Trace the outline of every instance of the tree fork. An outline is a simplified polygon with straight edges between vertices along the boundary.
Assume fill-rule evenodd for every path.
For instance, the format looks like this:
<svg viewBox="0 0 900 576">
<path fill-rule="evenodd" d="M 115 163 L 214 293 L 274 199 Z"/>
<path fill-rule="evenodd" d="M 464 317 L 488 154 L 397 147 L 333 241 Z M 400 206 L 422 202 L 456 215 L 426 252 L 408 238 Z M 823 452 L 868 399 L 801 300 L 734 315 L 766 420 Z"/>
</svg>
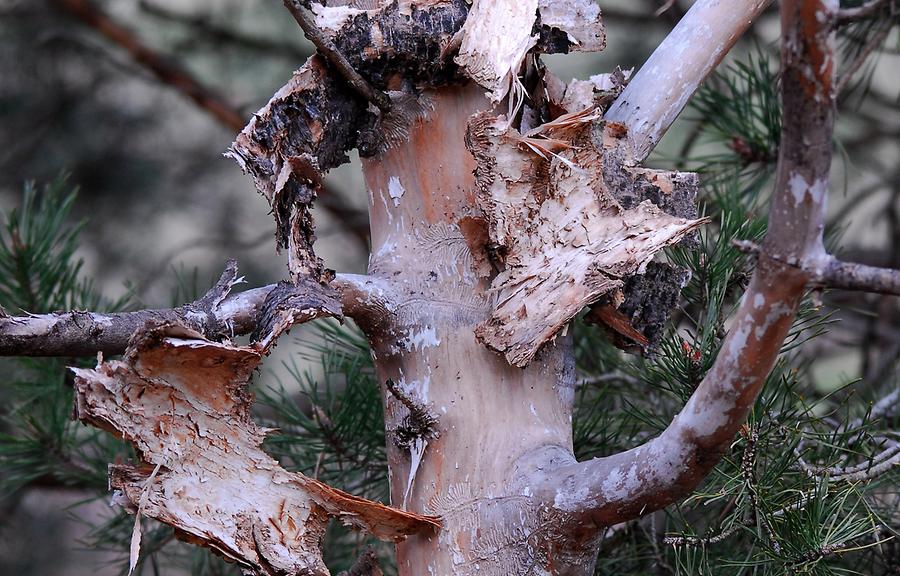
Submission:
<svg viewBox="0 0 900 576">
<path fill-rule="evenodd" d="M 562 467 L 546 477 L 542 489 L 547 501 L 564 494 L 573 499 L 572 506 L 598 525 L 611 525 L 659 509 L 689 494 L 714 467 L 744 421 L 777 358 L 806 287 L 813 278 L 806 268 L 788 263 L 817 261 L 826 257 L 822 241 L 835 109 L 833 24 L 837 13 L 837 0 L 787 0 L 782 3 L 782 93 L 784 117 L 776 181 L 767 234 L 760 251 L 756 269 L 715 362 L 682 411 L 661 435 L 640 447 L 612 456 Z"/>
</svg>

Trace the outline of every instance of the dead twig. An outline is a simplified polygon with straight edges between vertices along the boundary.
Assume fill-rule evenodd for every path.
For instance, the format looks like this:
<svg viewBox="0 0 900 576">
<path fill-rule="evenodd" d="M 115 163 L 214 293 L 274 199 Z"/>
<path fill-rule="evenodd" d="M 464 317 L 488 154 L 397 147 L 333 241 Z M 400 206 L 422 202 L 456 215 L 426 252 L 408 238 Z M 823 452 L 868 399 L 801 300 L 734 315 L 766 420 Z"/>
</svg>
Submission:
<svg viewBox="0 0 900 576">
<path fill-rule="evenodd" d="M 886 0 L 872 0 L 859 6 L 851 8 L 845 8 L 838 11 L 837 16 L 837 24 L 842 25 L 874 16 L 884 8 L 889 5 L 893 6 L 893 2 L 889 2 Z"/>
<path fill-rule="evenodd" d="M 869 41 L 857 55 L 838 78 L 836 82 L 836 89 L 838 94 L 844 93 L 852 78 L 859 70 L 872 53 L 884 43 L 892 28 L 891 26 L 883 26 Z"/>
<path fill-rule="evenodd" d="M 159 54 L 142 43 L 133 32 L 112 19 L 104 13 L 89 0 L 53 0 L 55 5 L 93 29 L 130 54 L 136 61 L 154 74 L 158 80 L 184 94 L 230 129 L 240 131 L 246 123 L 244 116 L 239 110 L 211 89 L 203 85 L 182 68 Z"/>
</svg>

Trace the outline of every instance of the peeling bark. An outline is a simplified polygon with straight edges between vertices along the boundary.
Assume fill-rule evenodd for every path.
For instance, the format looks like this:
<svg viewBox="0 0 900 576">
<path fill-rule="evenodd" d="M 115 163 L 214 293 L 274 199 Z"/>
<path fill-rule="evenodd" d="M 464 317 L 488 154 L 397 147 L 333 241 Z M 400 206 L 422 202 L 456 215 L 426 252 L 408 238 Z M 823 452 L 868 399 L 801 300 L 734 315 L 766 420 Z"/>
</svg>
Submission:
<svg viewBox="0 0 900 576">
<path fill-rule="evenodd" d="M 463 68 L 467 76 L 489 90 L 492 101 L 499 102 L 512 90 L 518 101 L 522 98 L 521 85 L 517 76 L 528 52 L 540 44 L 539 49 L 545 52 L 600 51 L 605 47 L 605 33 L 600 17 L 600 8 L 591 0 L 528 0 L 524 2 L 508 1 L 475 0 L 461 33 L 461 44 L 455 62 Z"/>
<path fill-rule="evenodd" d="M 831 157 L 831 144 L 835 103 L 833 84 L 834 36 L 832 26 L 838 8 L 836 0 L 787 0 L 782 3 L 782 92 L 784 119 L 775 188 L 768 229 L 756 269 L 715 362 L 681 412 L 660 436 L 630 451 L 581 463 L 564 465 L 543 478 L 541 492 L 546 500 L 561 503 L 597 526 L 608 526 L 657 510 L 689 494 L 714 467 L 741 427 L 780 351 L 804 291 L 813 276 L 801 264 L 819 261 L 823 257 L 822 234 Z"/>
<path fill-rule="evenodd" d="M 329 72 L 322 58 L 313 56 L 294 76 L 290 82 L 276 93 L 265 107 L 261 109 L 239 135 L 226 155 L 237 161 L 241 168 L 252 176 L 258 191 L 268 200 L 275 218 L 277 249 L 288 249 L 288 266 L 293 282 L 309 277 L 327 281 L 329 277 L 312 247 L 315 238 L 313 221 L 309 211 L 324 172 L 348 160 L 346 152 L 356 146 L 357 127 L 367 105 L 361 98 L 342 89 L 342 84 Z"/>
<path fill-rule="evenodd" d="M 251 395 L 247 383 L 263 357 L 258 349 L 211 342 L 186 327 L 170 324 L 152 327 L 136 334 L 123 361 L 101 363 L 93 370 L 75 368 L 76 416 L 84 422 L 122 436 L 134 446 L 142 462 L 136 465 L 115 465 L 110 468 L 111 486 L 118 491 L 117 501 L 134 511 L 173 526 L 179 537 L 210 548 L 258 574 L 275 575 L 289 574 L 328 575 L 319 550 L 329 517 L 338 517 L 342 522 L 368 531 L 379 538 L 392 540 L 439 526 L 437 519 L 396 510 L 352 496 L 297 473 L 289 473 L 260 449 L 266 430 L 257 428 L 250 416 Z"/>
<path fill-rule="evenodd" d="M 490 239 L 499 247 L 499 263 L 503 268 L 490 285 L 497 300 L 490 320 L 479 327 L 476 334 L 487 346 L 504 354 L 511 364 L 524 367 L 542 345 L 554 337 L 582 308 L 623 287 L 625 277 L 643 272 L 655 253 L 696 229 L 704 221 L 670 216 L 645 197 L 654 197 L 659 203 L 676 205 L 695 195 L 696 177 L 635 167 L 621 125 L 598 122 L 598 113 L 590 109 L 579 113 L 566 115 L 522 135 L 510 127 L 505 119 L 483 114 L 470 121 L 469 147 L 478 162 L 476 181 L 480 191 L 479 202 L 489 222 Z M 675 189 L 685 193 L 673 197 Z"/>
</svg>

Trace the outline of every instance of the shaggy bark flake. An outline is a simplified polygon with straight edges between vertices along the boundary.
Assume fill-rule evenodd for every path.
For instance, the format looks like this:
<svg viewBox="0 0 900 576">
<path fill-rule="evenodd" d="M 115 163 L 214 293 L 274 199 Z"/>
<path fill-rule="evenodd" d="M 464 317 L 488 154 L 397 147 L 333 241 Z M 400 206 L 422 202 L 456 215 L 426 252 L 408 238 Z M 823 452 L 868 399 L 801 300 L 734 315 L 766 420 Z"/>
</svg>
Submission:
<svg viewBox="0 0 900 576">
<path fill-rule="evenodd" d="M 335 79 L 321 58 L 315 55 L 270 100 L 255 116 L 239 135 L 226 155 L 236 160 L 242 169 L 253 177 L 257 189 L 268 200 L 275 218 L 277 246 L 279 250 L 287 248 L 289 269 L 293 281 L 308 277 L 323 279 L 324 268 L 311 247 L 315 241 L 314 224 L 309 210 L 320 186 L 323 172 L 347 161 L 346 152 L 356 146 L 357 128 L 366 110 L 366 104 Z"/>
<path fill-rule="evenodd" d="M 492 100 L 499 101 L 506 96 L 528 51 L 536 45 L 539 36 L 532 34 L 538 4 L 537 0 L 495 2 L 488 0 L 475 0 L 462 31 L 463 37 L 456 63 L 465 68 L 467 75 L 490 91 Z"/>
<path fill-rule="evenodd" d="M 247 388 L 250 377 L 263 357 L 258 349 L 212 342 L 182 326 L 166 324 L 137 333 L 123 360 L 101 363 L 94 369 L 75 369 L 76 415 L 82 421 L 122 436 L 131 443 L 142 460 L 139 465 L 111 465 L 110 483 L 118 492 L 117 499 L 131 510 L 173 526 L 180 538 L 208 547 L 258 574 L 281 574 L 328 575 L 319 550 L 329 517 L 338 517 L 344 522 L 367 530 L 381 539 L 396 539 L 437 525 L 435 519 L 399 511 L 338 491 L 303 475 L 286 471 L 260 448 L 267 430 L 256 427 L 249 414 L 252 395 Z"/>
<path fill-rule="evenodd" d="M 468 76 L 490 91 L 492 100 L 499 103 L 511 89 L 516 92 L 518 72 L 528 52 L 536 47 L 543 52 L 598 51 L 605 47 L 605 33 L 600 17 L 600 10 L 592 0 L 537 0 L 515 1 L 475 0 L 463 27 L 461 44 L 455 62 L 463 68 Z"/>
<path fill-rule="evenodd" d="M 622 126 L 598 121 L 599 113 L 591 109 L 561 117 L 523 135 L 508 126 L 505 118 L 481 114 L 471 120 L 468 145 L 478 162 L 476 173 L 480 205 L 488 219 L 490 240 L 498 246 L 503 271 L 491 282 L 496 301 L 491 318 L 475 331 L 482 343 L 504 354 L 511 365 L 524 366 L 532 359 L 541 345 L 554 337 L 582 308 L 621 288 L 626 277 L 642 272 L 657 252 L 699 227 L 704 221 L 669 215 L 647 199 L 626 210 L 618 200 L 613 186 L 646 178 L 648 170 L 636 167 L 627 152 L 628 146 Z M 678 173 L 652 171 L 650 181 L 662 197 L 674 189 Z M 606 156 L 614 157 L 616 162 L 605 162 Z"/>
<path fill-rule="evenodd" d="M 551 36 L 556 30 L 564 35 L 569 45 L 560 51 L 564 52 L 573 51 L 581 51 L 590 52 L 604 50 L 606 43 L 605 31 L 600 17 L 601 13 L 600 8 L 594 0 L 538 0 L 538 8 L 541 27 L 549 30 Z"/>
</svg>

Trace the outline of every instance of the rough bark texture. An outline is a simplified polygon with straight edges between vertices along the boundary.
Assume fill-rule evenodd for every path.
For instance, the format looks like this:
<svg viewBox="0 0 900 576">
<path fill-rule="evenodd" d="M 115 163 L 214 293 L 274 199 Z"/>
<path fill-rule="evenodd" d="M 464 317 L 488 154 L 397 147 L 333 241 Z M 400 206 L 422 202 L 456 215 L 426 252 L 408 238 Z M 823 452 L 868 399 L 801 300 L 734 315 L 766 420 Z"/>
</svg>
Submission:
<svg viewBox="0 0 900 576">
<path fill-rule="evenodd" d="M 690 493 L 715 465 L 738 431 L 773 365 L 794 318 L 796 308 L 811 277 L 805 265 L 823 258 L 822 232 L 831 155 L 831 139 L 834 113 L 833 68 L 833 23 L 837 7 L 836 0 L 789 0 L 782 3 L 782 53 L 784 118 L 779 161 L 768 232 L 759 257 L 757 267 L 714 364 L 684 408 L 662 435 L 642 446 L 620 454 L 564 466 L 546 476 L 541 491 L 548 498 L 578 512 L 594 525 L 610 525 L 658 509 Z"/>
<path fill-rule="evenodd" d="M 329 279 L 320 260 L 313 251 L 314 224 L 309 210 L 320 186 L 323 172 L 348 160 L 345 152 L 355 146 L 358 125 L 366 107 L 363 99 L 348 91 L 329 71 L 321 57 L 313 56 L 294 76 L 290 82 L 275 94 L 267 105 L 258 112 L 237 138 L 227 155 L 236 160 L 242 169 L 253 177 L 257 190 L 265 196 L 271 207 L 276 221 L 276 243 L 279 250 L 287 249 L 289 269 L 293 282 L 308 277 L 324 280 Z"/>
<path fill-rule="evenodd" d="M 118 502 L 138 514 L 154 518 L 174 527 L 179 537 L 210 548 L 258 574 L 275 575 L 289 574 L 328 575 L 321 557 L 321 543 L 329 517 L 366 530 L 382 539 L 399 539 L 411 533 L 434 530 L 439 524 L 436 519 L 399 511 L 343 493 L 298 473 L 288 473 L 260 448 L 266 431 L 257 427 L 250 417 L 251 394 L 247 386 L 263 355 L 255 348 L 210 342 L 192 330 L 176 325 L 161 325 L 137 333 L 123 361 L 101 363 L 93 370 L 75 369 L 76 415 L 82 421 L 122 436 L 134 446 L 142 462 L 135 465 L 112 465 L 109 478 Z"/>
<path fill-rule="evenodd" d="M 94 357 L 99 351 L 106 355 L 118 355 L 124 353 L 132 335 L 149 323 L 158 324 L 170 323 L 186 326 L 211 340 L 230 339 L 240 335 L 253 334 L 252 340 L 259 346 L 268 348 L 277 334 L 293 325 L 328 316 L 340 318 L 343 314 L 369 324 L 380 322 L 388 312 L 378 295 L 386 289 L 379 282 L 366 276 L 339 274 L 327 287 L 315 282 L 301 281 L 297 285 L 282 283 L 256 288 L 233 294 L 220 292 L 223 287 L 230 288 L 237 283 L 236 268 L 230 264 L 223 278 L 227 278 L 227 287 L 222 280 L 208 293 L 218 295 L 213 302 L 208 297 L 177 308 L 106 314 L 82 311 L 22 316 L 8 316 L 0 311 L 0 356 L 29 356 Z"/>
<path fill-rule="evenodd" d="M 476 179 L 480 204 L 489 224 L 489 233 L 501 271 L 490 284 L 497 301 L 490 319 L 479 327 L 476 334 L 487 346 L 504 354 L 511 364 L 524 367 L 543 344 L 556 336 L 582 309 L 614 291 L 621 292 L 625 278 L 643 271 L 656 252 L 678 241 L 704 222 L 668 215 L 647 197 L 672 205 L 696 196 L 695 186 L 685 191 L 685 181 L 696 185 L 696 176 L 637 168 L 627 151 L 629 146 L 623 125 L 598 122 L 599 110 L 590 110 L 564 115 L 523 135 L 508 126 L 506 118 L 480 114 L 470 121 L 469 148 L 477 159 Z M 618 196 L 631 205 L 626 208 L 616 200 Z M 677 189 L 681 193 L 674 199 L 669 199 Z"/>
<path fill-rule="evenodd" d="M 229 261 L 218 282 L 201 299 L 177 308 L 164 310 L 147 310 L 114 314 L 105 314 L 77 311 L 65 313 L 11 317 L 0 315 L 0 355 L 56 356 L 94 356 L 99 352 L 114 354 L 122 353 L 132 335 L 148 323 L 176 323 L 187 327 L 212 340 L 252 332 L 260 318 L 258 312 L 269 290 L 265 288 L 254 289 L 229 297 L 232 287 L 244 280 L 238 277 L 237 262 Z M 316 317 L 319 313 L 309 310 L 312 315 L 302 321 Z"/>
<path fill-rule="evenodd" d="M 475 0 L 461 33 L 461 44 L 455 62 L 463 67 L 467 76 L 489 90 L 492 101 L 499 102 L 512 90 L 515 95 L 513 101 L 521 101 L 523 96 L 522 86 L 517 76 L 528 52 L 544 39 L 544 50 L 566 52 L 570 50 L 599 51 L 605 47 L 605 34 L 600 17 L 600 10 L 592 1 L 572 0 L 553 2 L 546 0 L 515 1 Z"/>
</svg>

